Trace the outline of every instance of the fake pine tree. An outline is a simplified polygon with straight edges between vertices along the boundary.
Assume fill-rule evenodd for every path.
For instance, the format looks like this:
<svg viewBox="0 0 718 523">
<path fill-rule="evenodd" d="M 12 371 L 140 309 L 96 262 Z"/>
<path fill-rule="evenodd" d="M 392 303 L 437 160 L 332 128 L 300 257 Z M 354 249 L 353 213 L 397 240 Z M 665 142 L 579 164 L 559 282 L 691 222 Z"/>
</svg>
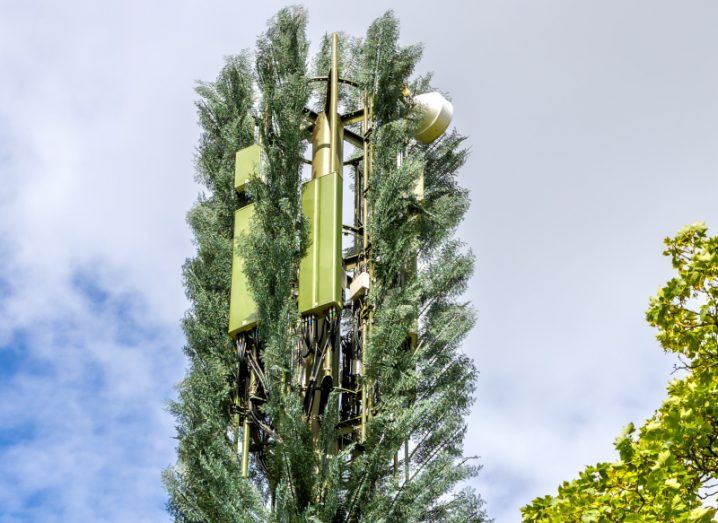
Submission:
<svg viewBox="0 0 718 523">
<path fill-rule="evenodd" d="M 421 46 L 400 47 L 397 19 L 389 12 L 374 22 L 363 39 L 339 35 L 325 37 L 310 68 L 305 13 L 301 8 L 281 9 L 258 40 L 256 53 L 231 56 L 215 82 L 199 85 L 199 118 L 203 131 L 197 158 L 198 180 L 207 188 L 189 214 L 198 252 L 184 267 L 185 284 L 192 306 L 184 321 L 189 369 L 171 409 L 177 419 L 178 462 L 164 473 L 171 512 L 177 522 L 312 521 L 340 522 L 413 521 L 485 521 L 481 498 L 461 485 L 479 470 L 462 453 L 465 420 L 472 401 L 476 371 L 472 361 L 460 352 L 460 344 L 474 323 L 474 312 L 461 298 L 473 268 L 473 257 L 453 235 L 469 205 L 468 195 L 455 178 L 467 155 L 459 133 L 427 131 L 427 111 L 417 94 L 430 92 L 430 76 L 414 77 Z M 342 217 L 342 195 L 353 202 L 353 216 Z M 311 162 L 311 176 L 302 176 L 304 162 Z M 246 164 L 252 172 L 243 178 Z"/>
</svg>

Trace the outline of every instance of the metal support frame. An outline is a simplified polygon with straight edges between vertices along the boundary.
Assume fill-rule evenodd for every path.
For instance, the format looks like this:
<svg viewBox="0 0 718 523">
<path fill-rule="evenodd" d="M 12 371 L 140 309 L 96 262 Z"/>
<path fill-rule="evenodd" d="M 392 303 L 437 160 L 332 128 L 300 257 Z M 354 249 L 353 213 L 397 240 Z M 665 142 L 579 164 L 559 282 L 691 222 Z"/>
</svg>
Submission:
<svg viewBox="0 0 718 523">
<path fill-rule="evenodd" d="M 332 308 L 318 311 L 309 311 L 302 320 L 297 361 L 296 383 L 304 396 L 305 415 L 314 435 L 318 434 L 329 392 L 333 389 L 340 393 L 338 439 L 335 446 L 338 450 L 350 442 L 362 443 L 366 437 L 368 386 L 364 379 L 365 357 L 364 342 L 368 334 L 369 316 L 366 295 L 353 302 L 344 304 L 342 309 Z M 362 107 L 340 115 L 339 83 L 357 88 L 357 84 L 340 76 L 337 33 L 331 36 L 331 67 L 328 75 L 311 79 L 328 83 L 324 110 L 318 113 L 310 109 L 304 109 L 310 124 L 306 129 L 312 134 L 312 179 L 333 173 L 341 173 L 344 165 L 353 166 L 355 180 L 354 225 L 342 227 L 355 240 L 352 252 L 343 264 L 343 269 L 356 276 L 359 272 L 368 271 L 368 235 L 365 225 L 368 214 L 368 203 L 366 199 L 370 161 L 369 131 L 371 114 L 368 94 L 364 94 Z M 360 150 L 360 156 L 344 161 L 343 141 Z M 346 320 L 346 331 L 342 337 L 342 315 Z M 347 127 L 361 126 L 361 134 Z"/>
<path fill-rule="evenodd" d="M 339 351 L 341 346 L 340 315 L 335 309 L 330 309 L 323 315 L 310 315 L 302 319 L 301 334 L 298 351 L 296 379 L 303 397 L 304 411 L 313 434 L 316 438 L 325 411 L 330 392 L 338 385 Z"/>
<path fill-rule="evenodd" d="M 371 178 L 373 147 L 371 141 L 373 126 L 373 109 L 370 94 L 363 92 L 361 107 L 340 115 L 339 83 L 358 88 L 356 83 L 339 77 L 338 36 L 333 34 L 331 44 L 331 68 L 327 76 L 311 79 L 327 83 L 326 105 L 320 113 L 305 108 L 307 123 L 302 129 L 312 136 L 312 180 L 331 174 L 338 174 L 341 185 L 343 166 L 348 166 L 354 170 L 354 202 L 353 225 L 338 224 L 353 240 L 353 246 L 341 261 L 346 278 L 345 285 L 363 273 L 368 273 L 368 287 L 348 302 L 335 301 L 304 311 L 298 327 L 297 345 L 292 365 L 292 383 L 286 384 L 302 396 L 305 416 L 314 437 L 318 437 L 320 428 L 325 417 L 330 392 L 339 392 L 339 422 L 334 450 L 339 450 L 353 443 L 360 452 L 368 436 L 367 428 L 376 404 L 380 399 L 378 384 L 368 380 L 365 373 L 373 314 L 369 296 L 374 285 L 374 269 L 371 262 L 371 240 L 367 226 L 371 212 L 368 195 Z M 239 433 L 241 424 L 241 447 L 240 468 L 242 476 L 249 477 L 251 456 L 253 466 L 265 469 L 264 455 L 271 440 L 276 437 L 270 422 L 261 412 L 261 404 L 267 400 L 262 359 L 262 345 L 257 339 L 257 332 L 255 328 L 235 334 L 238 360 L 236 386 L 237 444 L 239 453 Z M 404 477 L 409 478 L 409 441 L 404 444 Z M 344 158 L 344 141 L 356 148 L 356 154 L 349 159 Z M 394 468 L 397 475 L 401 448 L 397 449 Z"/>
<path fill-rule="evenodd" d="M 243 477 L 248 477 L 250 453 L 254 453 L 257 465 L 265 470 L 264 451 L 269 438 L 274 434 L 270 422 L 261 411 L 260 407 L 266 400 L 266 391 L 263 366 L 260 354 L 263 348 L 257 339 L 256 329 L 237 334 L 235 340 L 238 362 L 234 391 L 236 411 L 242 424 L 242 439 L 240 469 Z"/>
</svg>

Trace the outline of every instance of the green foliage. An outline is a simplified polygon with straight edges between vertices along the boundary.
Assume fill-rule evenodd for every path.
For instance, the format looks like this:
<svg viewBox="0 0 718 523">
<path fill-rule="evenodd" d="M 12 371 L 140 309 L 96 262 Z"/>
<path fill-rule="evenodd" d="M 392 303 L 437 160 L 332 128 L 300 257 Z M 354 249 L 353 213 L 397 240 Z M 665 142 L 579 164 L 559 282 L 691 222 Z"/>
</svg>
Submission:
<svg viewBox="0 0 718 523">
<path fill-rule="evenodd" d="M 711 522 L 716 515 L 715 499 L 718 476 L 718 327 L 718 237 L 709 237 L 705 224 L 699 223 L 683 229 L 673 238 L 667 238 L 665 255 L 670 256 L 677 273 L 651 300 L 646 320 L 658 329 L 657 337 L 664 349 L 679 354 L 686 376 L 671 382 L 668 387 L 668 397 L 660 408 L 637 432 L 631 423 L 614 443 L 621 459 L 613 463 L 602 463 L 586 468 L 577 479 L 560 485 L 557 496 L 538 498 L 522 509 L 524 520 L 530 522 L 558 522 L 571 521 L 594 522 Z"/>
<path fill-rule="evenodd" d="M 258 306 L 260 334 L 265 343 L 264 363 L 268 376 L 269 395 L 275 398 L 287 376 L 292 348 L 291 327 L 295 319 L 291 295 L 292 287 L 306 234 L 302 219 L 300 199 L 300 167 L 303 149 L 301 127 L 304 122 L 303 110 L 308 100 L 309 90 L 306 70 L 308 43 L 306 39 L 306 14 L 301 9 L 284 9 L 278 13 L 268 31 L 257 42 L 257 80 L 262 93 L 260 135 L 266 166 L 263 171 L 264 179 L 254 179 L 250 188 L 255 204 L 256 218 L 244 248 L 248 278 Z"/>
<path fill-rule="evenodd" d="M 361 50 L 361 60 L 359 74 L 359 82 L 368 89 L 374 100 L 374 116 L 380 125 L 394 121 L 406 116 L 406 107 L 401 103 L 403 86 L 410 81 L 410 77 L 421 57 L 422 46 L 417 44 L 401 48 L 398 44 L 399 34 L 399 22 L 390 10 L 373 23 L 369 28 Z"/>
<path fill-rule="evenodd" d="M 471 404 L 476 372 L 472 362 L 459 352 L 459 345 L 474 323 L 474 314 L 466 304 L 456 301 L 472 271 L 474 257 L 463 251 L 461 243 L 451 238 L 468 205 L 468 195 L 456 182 L 456 173 L 466 159 L 466 151 L 461 149 L 462 138 L 452 133 L 428 147 L 409 140 L 413 122 L 402 94 L 402 86 L 417 87 L 410 78 L 421 55 L 421 46 L 399 47 L 398 22 L 390 12 L 373 22 L 361 47 L 357 74 L 365 88 L 373 95 L 375 115 L 379 124 L 375 132 L 372 176 L 369 182 L 371 255 L 376 281 L 370 297 L 375 312 L 367 350 L 367 374 L 380 384 L 381 400 L 369 425 L 366 451 L 353 462 L 349 482 L 349 521 L 484 521 L 481 500 L 469 491 L 446 497 L 453 487 L 477 472 L 461 455 L 465 416 Z M 407 437 L 412 441 L 409 482 L 396 477 L 389 463 Z M 416 351 L 407 352 L 406 334 L 418 320 L 421 326 Z M 425 178 L 425 198 L 419 202 L 411 191 L 422 171 Z M 397 166 L 397 153 L 404 152 L 404 161 Z M 413 265 L 411 252 L 419 257 L 418 268 Z"/>
<path fill-rule="evenodd" d="M 264 35 L 258 39 L 256 67 L 258 83 L 262 93 L 260 139 L 266 160 L 263 180 L 255 179 L 250 188 L 255 201 L 256 217 L 251 233 L 243 245 L 248 278 L 258 309 L 260 338 L 264 341 L 263 357 L 268 399 L 264 409 L 272 420 L 279 444 L 274 446 L 269 454 L 270 486 L 282 515 L 296 517 L 310 503 L 316 487 L 314 474 L 308 474 L 315 460 L 309 430 L 301 418 L 301 406 L 296 395 L 289 394 L 286 385 L 289 380 L 290 364 L 295 343 L 293 328 L 298 318 L 292 292 L 296 273 L 306 233 L 302 218 L 300 202 L 300 163 L 303 150 L 301 126 L 304 122 L 303 111 L 310 94 L 306 71 L 308 44 L 306 37 L 306 14 L 302 9 L 290 8 L 279 12 Z"/>
<path fill-rule="evenodd" d="M 188 341 L 185 352 L 189 360 L 190 371 L 178 387 L 179 399 L 169 406 L 177 421 L 178 443 L 178 466 L 165 471 L 164 478 L 171 499 L 169 507 L 177 522 L 212 521 L 242 522 L 264 520 L 266 511 L 258 490 L 240 477 L 236 453 L 236 442 L 227 439 L 227 431 L 231 424 L 229 406 L 230 384 L 228 379 L 236 365 L 232 344 L 225 334 L 228 316 L 231 265 L 233 210 L 238 205 L 233 187 L 234 151 L 253 143 L 253 123 L 250 116 L 253 99 L 251 66 L 247 55 L 239 55 L 228 59 L 216 82 L 199 86 L 197 91 L 201 98 L 198 104 L 199 119 L 203 129 L 197 157 L 198 180 L 206 186 L 210 194 L 202 195 L 187 217 L 195 236 L 197 255 L 186 263 L 183 270 L 187 295 L 193 305 L 182 323 Z"/>
<path fill-rule="evenodd" d="M 290 376 L 298 317 L 295 297 L 297 266 L 309 240 L 300 208 L 303 107 L 323 101 L 312 89 L 307 74 L 306 12 L 300 8 L 281 9 L 258 40 L 253 69 L 248 55 L 230 58 L 215 82 L 198 87 L 200 123 L 203 129 L 198 154 L 198 179 L 208 189 L 188 216 L 199 251 L 185 266 L 185 280 L 192 307 L 184 323 L 189 368 L 172 409 L 178 423 L 178 463 L 164 473 L 172 512 L 177 522 L 272 521 L 280 522 L 485 521 L 482 500 L 469 489 L 454 492 L 455 487 L 479 470 L 462 457 L 464 419 L 472 402 L 476 369 L 459 346 L 475 322 L 472 309 L 459 300 L 473 269 L 473 257 L 453 235 L 470 202 L 455 176 L 467 157 L 460 134 L 448 134 L 429 147 L 409 141 L 413 115 L 402 94 L 404 86 L 428 89 L 428 78 L 410 79 L 422 52 L 420 46 L 399 47 L 398 21 L 390 12 L 373 22 L 364 40 L 343 37 L 340 51 L 343 74 L 357 80 L 373 97 L 376 119 L 371 186 L 370 255 L 377 281 L 370 294 L 374 312 L 368 345 L 367 374 L 378 383 L 380 396 L 364 448 L 330 453 L 338 420 L 337 396 L 332 393 L 319 437 L 313 440 Z M 237 371 L 236 351 L 226 334 L 230 285 L 233 214 L 239 203 L 232 184 L 234 153 L 255 141 L 255 123 L 265 157 L 262 175 L 249 182 L 249 193 L 255 203 L 255 219 L 250 233 L 239 240 L 253 296 L 257 304 L 267 400 L 263 408 L 275 433 L 266 455 L 267 475 L 253 462 L 249 480 L 239 477 L 239 431 L 230 406 L 232 380 Z M 405 441 L 410 440 L 410 476 L 408 482 L 391 467 L 395 455 Z M 327 74 L 327 38 L 314 65 L 318 76 Z M 411 189 L 422 171 L 425 178 L 425 198 L 418 201 Z M 407 351 L 406 334 L 419 324 L 417 350 Z M 358 99 L 343 87 L 348 107 Z M 406 154 L 400 167 L 395 159 L 400 150 Z"/>
</svg>

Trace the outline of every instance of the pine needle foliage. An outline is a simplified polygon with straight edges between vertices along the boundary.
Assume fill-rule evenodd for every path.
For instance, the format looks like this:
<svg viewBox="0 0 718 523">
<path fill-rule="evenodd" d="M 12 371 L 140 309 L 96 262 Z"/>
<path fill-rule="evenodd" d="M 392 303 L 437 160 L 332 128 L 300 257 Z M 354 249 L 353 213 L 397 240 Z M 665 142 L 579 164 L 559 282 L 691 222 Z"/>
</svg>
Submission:
<svg viewBox="0 0 718 523">
<path fill-rule="evenodd" d="M 415 121 L 403 92 L 406 86 L 419 93 L 430 88 L 430 77 L 412 78 L 421 55 L 421 45 L 399 46 L 399 23 L 390 11 L 371 24 L 365 38 L 342 37 L 341 70 L 372 95 L 374 103 L 373 165 L 370 183 L 370 257 L 376 280 L 370 294 L 373 317 L 367 348 L 367 375 L 376 385 L 377 401 L 363 448 L 331 453 L 338 418 L 337 397 L 332 394 L 319 438 L 313 439 L 302 416 L 304 411 L 290 379 L 298 318 L 296 292 L 298 263 L 307 246 L 307 226 L 301 212 L 301 163 L 304 150 L 304 106 L 323 104 L 322 94 L 310 86 L 306 12 L 297 6 L 280 10 L 258 40 L 254 61 L 246 52 L 229 59 L 215 82 L 198 86 L 200 124 L 203 130 L 197 157 L 198 180 L 206 189 L 188 215 L 198 252 L 183 268 L 191 308 L 184 321 L 189 369 L 171 409 L 177 420 L 178 461 L 164 473 L 171 513 L 178 522 L 229 522 L 260 521 L 293 522 L 486 521 L 482 499 L 469 489 L 455 490 L 479 470 L 461 455 L 466 417 L 471 405 L 477 371 L 459 347 L 476 320 L 472 308 L 460 299 L 473 269 L 473 256 L 453 234 L 469 206 L 468 192 L 458 184 L 457 173 L 467 159 L 464 137 L 453 131 L 427 147 L 410 139 Z M 267 400 L 264 410 L 274 433 L 267 455 L 266 473 L 253 462 L 248 480 L 240 476 L 239 435 L 230 404 L 232 380 L 237 371 L 236 351 L 227 335 L 232 248 L 232 216 L 239 203 L 232 181 L 235 152 L 259 140 L 266 161 L 261 175 L 250 182 L 249 193 L 256 206 L 252 232 L 239 240 L 253 296 L 257 304 Z M 314 74 L 327 75 L 327 38 L 313 62 Z M 396 453 L 409 440 L 408 462 L 393 466 Z M 425 197 L 418 199 L 412 189 L 423 172 Z M 418 331 L 415 350 L 407 348 L 407 332 Z M 344 87 L 345 104 L 351 105 L 357 97 Z"/>
<path fill-rule="evenodd" d="M 197 157 L 197 180 L 207 188 L 188 215 L 188 221 L 194 233 L 197 255 L 186 263 L 183 270 L 187 295 L 192 305 L 183 322 L 187 343 L 185 350 L 189 363 L 189 372 L 178 388 L 178 400 L 169 407 L 177 419 L 178 445 L 178 465 L 165 471 L 164 478 L 171 499 L 170 511 L 177 522 L 216 521 L 230 522 L 265 521 L 266 509 L 259 491 L 251 484 L 240 477 L 236 454 L 236 443 L 229 438 L 230 416 L 230 377 L 237 364 L 234 349 L 225 332 L 228 316 L 231 267 L 233 213 L 238 201 L 233 189 L 234 151 L 253 143 L 253 124 L 251 114 L 254 99 L 251 62 L 247 54 L 242 54 L 228 59 L 216 82 L 199 86 L 197 91 L 201 98 L 198 104 L 199 120 L 203 130 Z"/>
</svg>

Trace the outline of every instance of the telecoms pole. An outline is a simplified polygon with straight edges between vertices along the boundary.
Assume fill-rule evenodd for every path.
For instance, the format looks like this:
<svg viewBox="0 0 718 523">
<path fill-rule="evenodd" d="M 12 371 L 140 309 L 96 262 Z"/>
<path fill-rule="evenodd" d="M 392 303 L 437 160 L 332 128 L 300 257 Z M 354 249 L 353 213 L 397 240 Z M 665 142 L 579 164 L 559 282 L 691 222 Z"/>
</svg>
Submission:
<svg viewBox="0 0 718 523">
<path fill-rule="evenodd" d="M 299 265 L 297 306 L 300 316 L 290 389 L 300 395 L 306 420 L 315 439 L 326 416 L 330 392 L 339 393 L 338 420 L 334 452 L 354 443 L 360 451 L 366 438 L 366 428 L 377 400 L 378 384 L 368 382 L 365 375 L 367 340 L 370 334 L 372 315 L 368 297 L 372 285 L 371 244 L 367 226 L 371 211 L 367 195 L 371 178 L 373 117 L 371 95 L 363 91 L 361 107 L 350 108 L 341 115 L 340 83 L 360 90 L 356 83 L 340 76 L 337 33 L 331 36 L 331 65 L 328 76 L 311 79 L 326 84 L 326 100 L 322 112 L 305 109 L 307 139 L 311 144 L 311 179 L 303 185 L 301 199 L 302 212 L 309 225 L 309 246 Z M 257 308 L 249 293 L 242 255 L 237 249 L 236 238 L 250 231 L 255 206 L 245 192 L 250 177 L 262 174 L 262 144 L 256 144 L 239 151 L 236 156 L 235 186 L 242 204 L 235 214 L 234 230 L 235 242 L 232 271 L 229 334 L 235 340 L 239 362 L 235 393 L 236 417 L 242 428 L 241 471 L 244 476 L 248 475 L 250 453 L 254 454 L 258 466 L 264 468 L 264 455 L 273 436 L 271 423 L 262 412 L 261 406 L 267 400 L 262 358 L 262 342 L 257 335 Z M 421 121 L 415 138 L 424 143 L 433 142 L 446 128 L 451 118 L 451 105 L 436 92 L 407 99 L 421 112 Z M 342 225 L 343 172 L 345 164 L 354 170 L 353 226 Z M 354 239 L 352 247 L 342 250 L 342 237 L 345 232 Z M 345 142 L 352 146 L 348 160 L 344 149 Z"/>
</svg>

